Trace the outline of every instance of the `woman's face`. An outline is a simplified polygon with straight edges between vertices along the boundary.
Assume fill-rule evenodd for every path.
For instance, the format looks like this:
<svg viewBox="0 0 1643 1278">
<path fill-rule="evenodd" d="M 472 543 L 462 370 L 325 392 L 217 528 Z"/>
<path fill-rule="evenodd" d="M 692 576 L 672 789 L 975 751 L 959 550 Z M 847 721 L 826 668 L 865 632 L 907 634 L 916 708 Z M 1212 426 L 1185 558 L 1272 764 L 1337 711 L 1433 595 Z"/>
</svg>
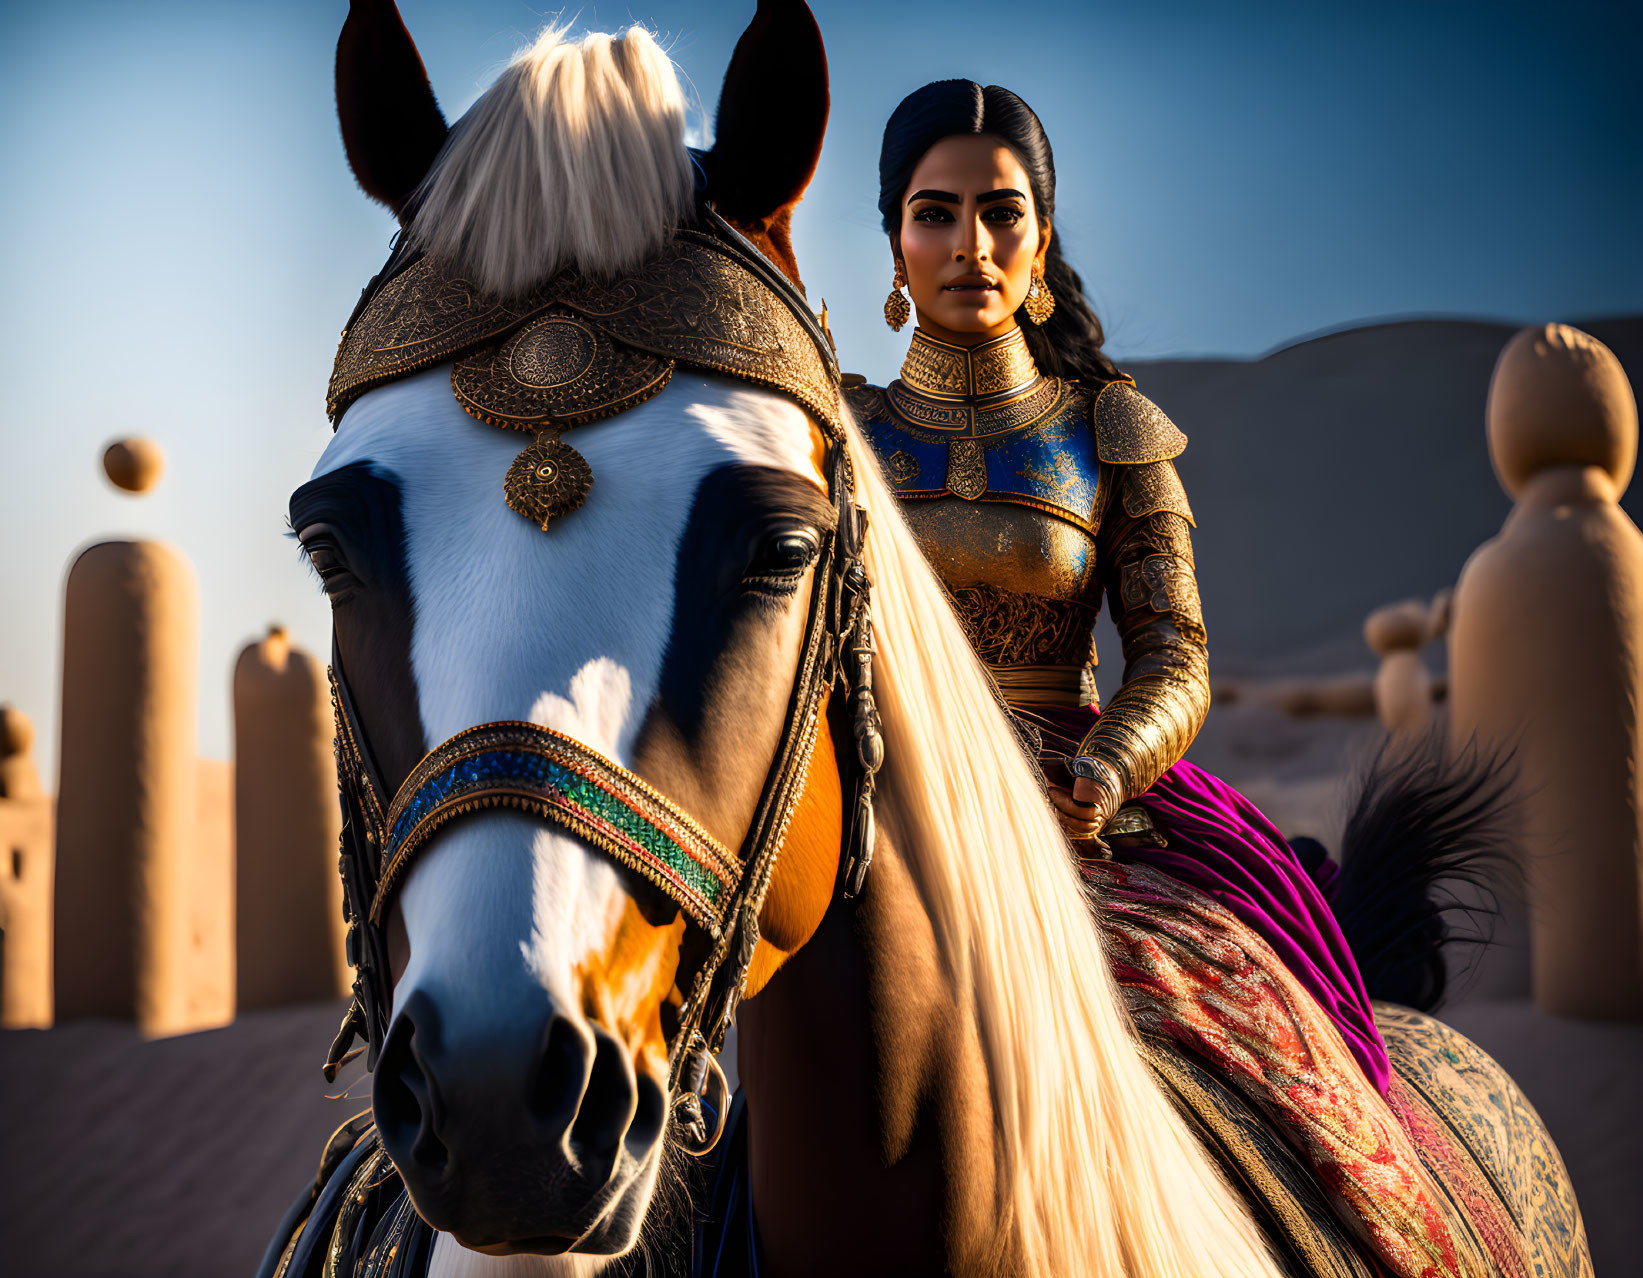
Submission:
<svg viewBox="0 0 1643 1278">
<path fill-rule="evenodd" d="M 932 336 L 961 345 L 972 345 L 1004 334 L 1016 327 L 1015 313 L 1027 294 L 1034 265 L 1041 265 L 1051 237 L 1047 226 L 1041 232 L 1028 178 L 1017 156 L 997 138 L 986 135 L 960 135 L 939 140 L 918 162 L 903 198 L 899 245 L 920 327 Z"/>
</svg>

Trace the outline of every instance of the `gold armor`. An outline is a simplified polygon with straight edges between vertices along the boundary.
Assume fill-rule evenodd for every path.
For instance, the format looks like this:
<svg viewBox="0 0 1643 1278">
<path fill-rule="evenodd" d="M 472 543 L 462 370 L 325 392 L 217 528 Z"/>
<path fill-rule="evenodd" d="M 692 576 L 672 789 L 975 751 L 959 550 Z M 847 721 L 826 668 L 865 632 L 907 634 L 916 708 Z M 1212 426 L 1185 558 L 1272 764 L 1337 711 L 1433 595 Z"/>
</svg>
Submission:
<svg viewBox="0 0 1643 1278">
<path fill-rule="evenodd" d="M 1080 775 L 1093 775 L 1109 793 L 1106 814 L 1147 789 L 1181 757 L 1200 727 L 1209 704 L 1206 643 L 1191 548 L 1192 514 L 1171 460 L 1185 448 L 1185 436 L 1126 379 L 1097 388 L 1041 376 L 1019 330 L 971 349 L 952 346 L 916 331 L 900 377 L 886 388 L 859 386 L 846 394 L 913 531 L 955 604 L 961 624 L 1010 705 L 1030 721 L 1032 707 L 1094 703 L 1092 626 L 1105 593 L 1120 634 L 1125 660 L 1125 681 L 1067 764 Z"/>
</svg>

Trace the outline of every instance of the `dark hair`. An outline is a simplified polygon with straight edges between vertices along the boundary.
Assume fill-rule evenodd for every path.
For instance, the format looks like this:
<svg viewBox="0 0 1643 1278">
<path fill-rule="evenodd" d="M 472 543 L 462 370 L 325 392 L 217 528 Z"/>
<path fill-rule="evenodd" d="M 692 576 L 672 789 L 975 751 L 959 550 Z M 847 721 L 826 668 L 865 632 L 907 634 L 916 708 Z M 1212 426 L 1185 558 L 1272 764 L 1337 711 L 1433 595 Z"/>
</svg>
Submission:
<svg viewBox="0 0 1643 1278">
<path fill-rule="evenodd" d="M 902 222 L 901 201 L 918 163 L 933 145 L 946 137 L 984 134 L 998 137 L 1015 153 L 1028 177 L 1041 224 L 1054 220 L 1055 170 L 1051 145 L 1037 116 L 1019 96 L 1004 88 L 957 79 L 931 82 L 904 98 L 887 122 L 881 151 L 879 207 L 887 234 L 898 236 Z M 1040 370 L 1051 376 L 1103 384 L 1122 376 L 1102 350 L 1104 329 L 1084 296 L 1082 281 L 1062 253 L 1063 236 L 1054 233 L 1045 257 L 1045 279 L 1057 305 L 1045 325 L 1033 325 L 1021 308 L 1016 317 Z"/>
</svg>

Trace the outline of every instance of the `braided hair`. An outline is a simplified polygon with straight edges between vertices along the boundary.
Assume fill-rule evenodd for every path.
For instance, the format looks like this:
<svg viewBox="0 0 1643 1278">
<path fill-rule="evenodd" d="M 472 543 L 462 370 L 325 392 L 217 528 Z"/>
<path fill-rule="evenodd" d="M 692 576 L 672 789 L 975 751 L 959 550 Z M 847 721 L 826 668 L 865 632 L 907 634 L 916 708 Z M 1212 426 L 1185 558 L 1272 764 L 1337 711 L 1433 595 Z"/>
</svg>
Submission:
<svg viewBox="0 0 1643 1278">
<path fill-rule="evenodd" d="M 999 86 L 984 86 L 968 80 L 954 79 L 929 83 L 903 99 L 886 124 L 879 165 L 880 185 L 879 206 L 885 231 L 894 238 L 901 229 L 901 202 L 917 165 L 930 148 L 945 137 L 983 134 L 997 137 L 1016 155 L 1028 177 L 1041 227 L 1054 221 L 1055 173 L 1052 149 L 1039 118 L 1017 94 Z M 1055 310 L 1042 327 L 1029 321 L 1023 306 L 1015 315 L 1037 365 L 1046 375 L 1101 385 L 1123 376 L 1103 351 L 1103 327 L 1084 296 L 1082 280 L 1062 254 L 1062 235 L 1054 234 L 1044 260 L 1044 279 L 1055 299 Z"/>
</svg>

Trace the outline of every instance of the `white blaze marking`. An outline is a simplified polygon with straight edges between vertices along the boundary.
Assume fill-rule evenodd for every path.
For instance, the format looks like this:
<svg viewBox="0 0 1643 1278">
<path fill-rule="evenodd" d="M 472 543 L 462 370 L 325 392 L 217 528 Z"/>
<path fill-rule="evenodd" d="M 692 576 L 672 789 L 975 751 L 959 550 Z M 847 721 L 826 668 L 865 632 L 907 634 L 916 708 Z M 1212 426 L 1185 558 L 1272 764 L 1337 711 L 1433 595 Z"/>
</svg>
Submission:
<svg viewBox="0 0 1643 1278">
<path fill-rule="evenodd" d="M 575 855 L 581 845 L 563 846 L 573 841 L 551 827 L 544 827 L 533 841 L 533 923 L 530 939 L 519 944 L 528 969 L 543 987 L 563 999 L 574 994 L 564 987 L 567 975 L 591 953 L 607 953 L 622 913 L 623 899 L 614 867 L 601 856 Z M 528 720 L 564 734 L 610 758 L 618 754 L 618 740 L 626 723 L 637 730 L 638 718 L 630 717 L 631 679 L 625 669 L 605 656 L 586 663 L 570 680 L 569 697 L 543 692 L 529 713 Z"/>
<path fill-rule="evenodd" d="M 588 662 L 570 678 L 568 698 L 552 692 L 542 693 L 527 715 L 529 721 L 562 733 L 609 757 L 614 757 L 627 742 L 620 742 L 624 725 L 639 722 L 628 714 L 632 705 L 632 680 L 626 669 L 608 657 L 601 656 Z"/>
<path fill-rule="evenodd" d="M 530 720 L 566 733 L 629 768 L 633 743 L 656 696 L 676 605 L 678 550 L 703 478 L 726 464 L 778 467 L 825 487 L 814 463 L 811 426 L 801 410 L 780 396 L 725 379 L 678 372 L 662 395 L 614 419 L 572 431 L 567 440 L 588 459 L 596 479 L 584 507 L 540 530 L 505 505 L 501 481 L 526 440 L 521 434 L 485 425 L 465 414 L 451 392 L 448 367 L 436 367 L 371 392 L 351 407 L 315 474 L 366 458 L 399 480 L 406 566 L 414 608 L 411 661 L 426 740 L 434 745 L 469 727 L 494 720 Z M 518 979 L 568 997 L 576 963 L 608 947 L 625 898 L 615 868 L 604 856 L 545 823 L 523 836 L 524 824 L 481 813 L 442 830 L 410 874 L 401 899 L 412 954 L 400 990 L 423 981 L 447 998 L 475 1000 L 478 1013 L 500 998 L 497 945 L 504 946 Z"/>
</svg>

